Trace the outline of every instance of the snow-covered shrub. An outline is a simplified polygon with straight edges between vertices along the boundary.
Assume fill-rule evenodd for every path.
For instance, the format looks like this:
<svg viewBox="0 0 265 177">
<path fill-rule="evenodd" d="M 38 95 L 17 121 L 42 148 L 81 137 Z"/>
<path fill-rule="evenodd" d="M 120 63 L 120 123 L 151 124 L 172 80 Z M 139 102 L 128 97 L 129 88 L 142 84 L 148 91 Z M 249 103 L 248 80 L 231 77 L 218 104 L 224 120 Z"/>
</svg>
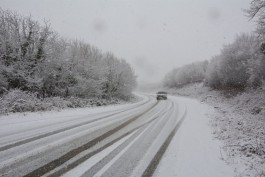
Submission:
<svg viewBox="0 0 265 177">
<path fill-rule="evenodd" d="M 237 95 L 234 99 L 235 101 L 232 103 L 234 104 L 236 109 L 239 110 L 244 110 L 254 115 L 261 116 L 265 117 L 265 91 L 260 88 L 261 89 L 251 89 L 246 91 L 241 94 Z"/>
<path fill-rule="evenodd" d="M 8 82 L 6 78 L 3 74 L 3 72 L 5 68 L 5 67 L 1 61 L 0 62 L 0 95 L 4 94 L 7 90 L 8 84 Z"/>
<path fill-rule="evenodd" d="M 251 36 L 249 35 L 243 34 L 239 36 L 236 39 L 232 44 L 224 46 L 223 50 L 221 52 L 221 59 L 219 69 L 219 74 L 223 88 L 228 88 L 232 87 L 233 88 L 243 89 L 248 86 L 247 81 L 249 80 L 250 76 L 248 72 L 249 64 L 254 57 L 258 49 L 257 40 L 256 36 L 252 35 Z"/>
<path fill-rule="evenodd" d="M 39 99 L 37 98 L 37 94 L 35 94 L 28 92 L 23 91 L 18 89 L 15 89 L 8 92 L 1 97 L 0 98 L 0 114 L 6 114 L 12 112 L 12 113 L 19 112 L 29 112 L 44 111 L 56 109 L 57 110 L 68 108 L 88 107 L 91 106 L 102 106 L 112 104 L 116 104 L 120 102 L 121 101 L 117 98 L 112 98 L 108 100 L 104 99 L 100 99 L 95 97 L 87 99 L 89 98 L 70 97 L 66 98 L 58 97 L 51 97 L 43 99 Z"/>
<path fill-rule="evenodd" d="M 3 95 L 4 96 L 0 98 L 0 114 L 12 112 L 24 112 L 28 111 L 32 112 L 37 111 L 42 111 L 51 109 L 51 104 L 43 102 L 35 96 L 37 95 L 29 92 L 22 91 L 18 89 L 14 89 Z"/>
<path fill-rule="evenodd" d="M 44 101 L 49 104 L 53 106 L 54 108 L 65 109 L 63 108 L 73 107 L 72 103 L 71 102 L 64 99 L 65 98 L 57 97 L 52 97 L 48 98 L 45 98 Z"/>
<path fill-rule="evenodd" d="M 264 71 L 265 65 L 265 54 L 259 47 L 259 50 L 257 50 L 254 57 L 250 60 L 249 59 L 248 68 L 248 73 L 250 76 L 248 80 L 248 85 L 252 88 L 257 88 L 261 86 L 265 80 L 265 69 Z"/>
<path fill-rule="evenodd" d="M 7 86 L 8 84 L 6 79 L 3 75 L 2 76 L 0 72 L 0 95 L 4 94 L 7 90 Z"/>
<path fill-rule="evenodd" d="M 75 108 L 80 107 L 84 107 L 91 106 L 93 101 L 91 100 L 93 99 L 87 99 L 76 97 L 69 97 L 71 98 L 67 98 L 67 101 L 71 102 L 71 107 Z"/>
<path fill-rule="evenodd" d="M 256 88 L 260 86 L 264 78 L 264 67 L 263 62 L 265 65 L 264 59 L 264 55 L 261 53 L 259 45 L 259 39 L 254 35 L 241 34 L 243 35 L 238 36 L 232 44 L 225 45 L 221 51 L 220 55 L 213 57 L 209 64 L 207 68 L 206 75 L 205 84 L 215 89 L 232 89 L 243 90 L 247 87 L 254 87 Z"/>
<path fill-rule="evenodd" d="M 219 75 L 218 72 L 220 64 L 219 64 L 221 59 L 217 56 L 216 56 L 212 58 L 208 66 L 207 67 L 207 68 L 205 76 L 205 85 L 206 85 L 212 88 L 217 89 L 221 87 L 221 80 Z"/>
</svg>

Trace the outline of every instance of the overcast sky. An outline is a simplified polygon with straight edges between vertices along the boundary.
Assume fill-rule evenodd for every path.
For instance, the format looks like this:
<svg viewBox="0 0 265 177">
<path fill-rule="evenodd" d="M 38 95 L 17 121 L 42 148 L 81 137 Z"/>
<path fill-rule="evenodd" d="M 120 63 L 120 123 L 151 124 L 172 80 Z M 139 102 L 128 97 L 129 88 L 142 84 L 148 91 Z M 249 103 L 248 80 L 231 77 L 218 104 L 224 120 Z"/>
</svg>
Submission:
<svg viewBox="0 0 265 177">
<path fill-rule="evenodd" d="M 249 22 L 242 10 L 249 7 L 250 0 L 0 0 L 0 8 L 14 10 L 21 14 L 27 15 L 31 14 L 34 19 L 39 20 L 48 19 L 51 23 L 53 29 L 63 36 L 72 39 L 79 39 L 101 48 L 104 51 L 111 51 L 117 56 L 126 59 L 135 69 L 138 79 L 142 83 L 150 83 L 161 80 L 165 74 L 173 68 L 196 61 L 208 60 L 214 55 L 218 54 L 223 45 L 232 42 L 236 35 L 244 32 L 248 33 L 254 30 L 255 26 L 253 22 Z"/>
</svg>

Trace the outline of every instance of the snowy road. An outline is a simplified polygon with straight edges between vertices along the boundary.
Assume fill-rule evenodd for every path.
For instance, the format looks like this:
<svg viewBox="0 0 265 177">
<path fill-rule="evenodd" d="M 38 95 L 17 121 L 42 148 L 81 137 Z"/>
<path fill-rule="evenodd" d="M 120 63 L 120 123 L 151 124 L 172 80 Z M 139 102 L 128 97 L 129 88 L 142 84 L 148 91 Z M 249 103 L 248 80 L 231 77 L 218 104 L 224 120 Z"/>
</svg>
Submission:
<svg viewBox="0 0 265 177">
<path fill-rule="evenodd" d="M 192 176 L 200 176 L 196 168 L 201 167 L 200 163 L 193 163 L 202 161 L 201 157 L 212 162 L 202 168 L 205 173 L 201 173 L 201 176 L 233 176 L 233 171 L 221 161 L 219 155 L 219 145 L 211 137 L 211 133 L 208 127 L 205 112 L 199 111 L 196 108 L 208 110 L 197 102 L 193 100 L 175 97 L 171 97 L 167 100 L 157 101 L 154 96 L 144 96 L 143 100 L 137 103 L 117 106 L 109 106 L 101 108 L 89 108 L 39 114 L 35 112 L 24 117 L 15 115 L 0 118 L 0 175 L 13 177 L 20 176 L 47 176 L 51 177 L 62 176 L 104 176 L 114 177 L 141 176 Z M 180 139 L 180 133 L 184 139 L 189 139 L 189 141 L 184 141 Z M 194 132 L 193 128 L 200 130 L 198 132 Z M 185 151 L 186 146 L 188 146 L 189 152 Z M 189 158 L 187 154 L 195 155 Z M 184 166 L 185 162 L 190 168 Z M 199 137 L 202 133 L 204 137 Z M 198 143 L 198 137 L 201 139 Z M 192 117 L 196 117 L 195 121 Z M 180 146 L 179 142 L 183 142 Z"/>
</svg>

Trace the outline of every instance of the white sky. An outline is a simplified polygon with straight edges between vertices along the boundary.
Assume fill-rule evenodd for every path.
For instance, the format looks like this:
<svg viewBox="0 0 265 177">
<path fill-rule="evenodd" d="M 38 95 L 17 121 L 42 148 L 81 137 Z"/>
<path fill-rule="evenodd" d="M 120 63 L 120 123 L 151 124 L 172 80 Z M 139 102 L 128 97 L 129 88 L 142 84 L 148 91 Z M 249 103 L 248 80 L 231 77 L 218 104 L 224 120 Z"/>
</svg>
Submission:
<svg viewBox="0 0 265 177">
<path fill-rule="evenodd" d="M 21 14 L 27 15 L 31 14 L 35 20 L 39 20 L 48 19 L 51 23 L 53 29 L 63 36 L 72 39 L 79 39 L 101 48 L 104 51 L 111 51 L 117 56 L 125 59 L 134 67 L 140 83 L 150 83 L 161 80 L 165 74 L 173 68 L 193 62 L 209 59 L 214 55 L 218 54 L 223 44 L 231 43 L 236 35 L 246 31 L 248 33 L 254 30 L 255 26 L 253 22 L 249 22 L 242 10 L 249 7 L 250 0 L 0 0 L 0 8 L 14 10 Z"/>
</svg>

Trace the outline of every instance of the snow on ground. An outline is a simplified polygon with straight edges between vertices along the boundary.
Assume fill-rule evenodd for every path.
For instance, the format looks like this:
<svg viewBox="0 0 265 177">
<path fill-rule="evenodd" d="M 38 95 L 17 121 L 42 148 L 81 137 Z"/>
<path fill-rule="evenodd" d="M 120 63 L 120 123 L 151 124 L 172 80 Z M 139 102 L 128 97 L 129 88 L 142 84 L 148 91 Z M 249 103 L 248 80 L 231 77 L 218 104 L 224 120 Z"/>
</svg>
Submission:
<svg viewBox="0 0 265 177">
<path fill-rule="evenodd" d="M 242 93 L 225 92 L 215 91 L 203 86 L 202 84 L 192 84 L 180 89 L 169 91 L 172 93 L 196 98 L 212 106 L 215 110 L 210 114 L 213 133 L 216 138 L 222 141 L 222 147 L 221 151 L 225 161 L 234 166 L 237 176 L 241 177 L 245 177 L 249 176 L 254 177 L 265 177 L 265 103 L 265 89 L 248 90 Z"/>
<path fill-rule="evenodd" d="M 4 121 L 5 120 L 9 122 L 11 120 L 9 119 L 14 119 L 12 122 L 16 123 L 21 121 L 25 121 L 23 119 L 33 120 L 38 120 L 42 118 L 54 118 L 61 117 L 76 116 L 80 116 L 90 114 L 99 113 L 105 111 L 119 110 L 119 109 L 127 107 L 129 105 L 135 105 L 140 104 L 146 101 L 147 101 L 148 97 L 141 95 L 137 94 L 137 97 L 139 97 L 138 101 L 135 103 L 129 103 L 118 104 L 103 106 L 83 108 L 69 108 L 61 110 L 44 111 L 34 112 L 15 113 L 11 113 L 8 115 L 0 115 L 0 121 Z M 19 120 L 15 119 L 20 119 L 20 121 Z"/>
<path fill-rule="evenodd" d="M 185 119 L 183 123 L 180 127 L 167 150 L 158 167 L 156 171 L 154 176 L 159 177 L 214 177 L 231 177 L 235 176 L 233 169 L 221 160 L 222 156 L 220 152 L 221 142 L 213 138 L 209 124 L 209 118 L 206 114 L 213 111 L 211 107 L 194 100 L 180 97 L 176 97 L 177 101 L 186 104 L 187 108 L 187 114 Z"/>
<path fill-rule="evenodd" d="M 116 143 L 115 143 L 109 147 L 102 151 L 102 152 L 95 155 L 88 160 L 84 162 L 78 166 L 71 170 L 62 176 L 65 177 L 71 177 L 76 176 L 74 177 L 82 176 L 86 171 L 92 167 L 101 160 L 105 157 L 110 153 L 116 149 L 114 148 L 116 148 L 128 139 L 133 135 L 133 133 L 129 135 L 128 135 Z"/>
<path fill-rule="evenodd" d="M 80 118 L 87 117 L 90 115 L 96 115 L 101 114 L 118 111 L 132 107 L 142 104 L 148 100 L 148 97 L 144 96 L 141 96 L 142 100 L 135 103 L 131 103 L 115 105 L 112 105 L 96 107 L 68 109 L 64 109 L 59 111 L 34 112 L 17 113 L 13 113 L 8 115 L 0 115 L 0 123 L 1 127 L 0 132 L 0 138 L 7 135 L 25 131 L 31 129 L 31 127 L 38 128 L 44 128 L 48 126 L 57 124 L 58 123 L 65 123 L 68 121 L 75 121 L 76 117 Z"/>
<path fill-rule="evenodd" d="M 194 176 L 199 177 L 221 176 L 230 177 L 234 176 L 241 177 L 253 176 L 265 177 L 265 135 L 265 122 L 264 118 L 265 102 L 264 90 L 258 90 L 251 92 L 250 91 L 233 97 L 229 96 L 227 97 L 216 91 L 212 91 L 199 84 L 195 84 L 179 90 L 174 90 L 175 94 L 179 94 L 198 98 L 209 105 L 206 105 L 194 100 L 180 97 L 174 98 L 180 103 L 184 103 L 187 105 L 188 113 L 185 120 L 171 143 L 154 176 L 172 176 L 181 177 L 186 176 L 190 177 Z M 0 124 L 2 127 L 0 130 L 0 137 L 10 132 L 18 132 L 22 131 L 33 124 L 37 124 L 41 126 L 69 121 L 75 117 L 80 117 L 92 114 L 96 115 L 128 108 L 131 106 L 136 106 L 143 103 L 149 99 L 145 97 L 137 103 L 88 108 L 67 109 L 59 111 L 55 111 L 28 113 L 18 113 L 2 116 L 0 116 Z M 16 125 L 20 123 L 21 131 Z M 12 127 L 16 127 L 15 131 Z M 213 140 L 213 136 L 217 138 Z"/>
<path fill-rule="evenodd" d="M 77 108 L 72 108 L 60 109 L 48 111 L 30 112 L 14 113 L 4 114 L 0 114 L 0 119 L 4 119 L 6 118 L 11 119 L 13 118 L 34 119 L 34 116 L 37 120 L 40 117 L 53 117 L 55 114 L 55 117 L 57 117 L 56 115 L 60 116 L 67 115 L 85 115 L 88 113 L 92 113 L 101 112 L 102 110 L 107 111 L 113 109 L 119 109 L 127 105 L 128 105 L 132 104 L 132 103 L 128 102 L 127 103 L 123 102 L 122 104 L 117 104 L 102 106 L 89 107 Z M 133 100 L 133 104 L 137 104 L 138 104 L 147 100 L 148 98 L 145 96 L 134 93 L 136 97 L 135 100 Z"/>
</svg>

